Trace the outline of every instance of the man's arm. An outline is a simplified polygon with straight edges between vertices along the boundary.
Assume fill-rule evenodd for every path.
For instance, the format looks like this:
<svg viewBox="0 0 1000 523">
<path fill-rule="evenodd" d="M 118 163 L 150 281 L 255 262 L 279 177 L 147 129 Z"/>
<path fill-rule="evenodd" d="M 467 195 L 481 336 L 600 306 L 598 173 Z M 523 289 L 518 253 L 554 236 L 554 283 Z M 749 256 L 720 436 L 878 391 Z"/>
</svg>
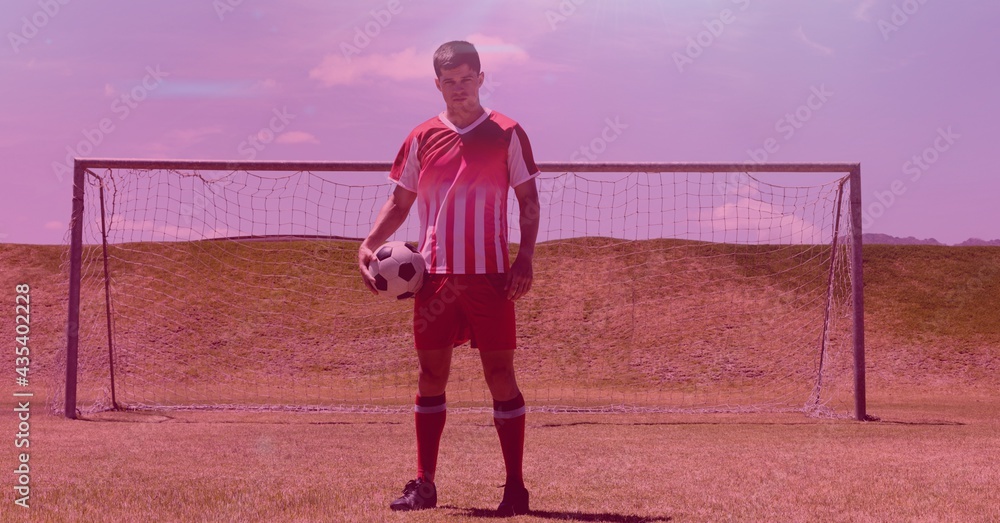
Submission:
<svg viewBox="0 0 1000 523">
<path fill-rule="evenodd" d="M 378 247 L 401 226 L 407 217 L 410 209 L 416 198 L 416 193 L 397 185 L 383 206 L 370 233 L 360 246 L 358 255 L 359 269 L 365 284 L 373 294 L 377 294 L 374 284 L 374 279 L 368 270 L 368 264 L 373 255 L 373 249 Z"/>
<path fill-rule="evenodd" d="M 517 256 L 509 271 L 506 284 L 507 298 L 511 300 L 517 300 L 531 289 L 533 278 L 532 263 L 540 218 L 540 206 L 535 181 L 531 179 L 514 187 L 514 192 L 519 204 L 520 215 L 519 219 L 521 239 Z"/>
</svg>

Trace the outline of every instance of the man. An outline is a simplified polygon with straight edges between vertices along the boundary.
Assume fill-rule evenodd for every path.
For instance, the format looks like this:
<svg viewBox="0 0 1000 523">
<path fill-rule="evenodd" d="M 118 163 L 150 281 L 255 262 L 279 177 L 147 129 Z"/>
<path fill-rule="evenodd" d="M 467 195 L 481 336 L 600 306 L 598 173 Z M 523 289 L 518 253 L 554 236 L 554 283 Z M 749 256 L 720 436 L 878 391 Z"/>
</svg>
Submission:
<svg viewBox="0 0 1000 523">
<path fill-rule="evenodd" d="M 528 513 L 529 497 L 522 476 L 525 406 L 515 378 L 513 360 L 516 343 L 514 302 L 528 292 L 532 283 L 532 260 L 538 228 L 539 206 L 534 178 L 539 175 L 526 134 L 514 120 L 480 105 L 479 92 L 484 80 L 477 51 L 469 42 L 453 41 L 441 45 L 434 55 L 435 83 L 447 106 L 444 112 L 417 126 L 404 141 L 389 176 L 396 186 L 359 250 L 359 268 L 366 285 L 374 293 L 374 280 L 366 268 L 373 253 L 404 221 L 414 201 L 417 205 L 422 235 L 419 248 L 429 272 L 414 302 L 414 340 L 419 363 L 418 388 L 414 409 L 417 441 L 417 478 L 407 483 L 402 496 L 391 504 L 392 510 L 410 510 L 436 507 L 437 493 L 434 478 L 439 444 L 446 417 L 445 391 L 453 348 L 468 341 L 480 352 L 485 378 L 494 401 L 494 419 L 506 468 L 506 483 L 498 514 L 505 516 Z M 513 187 L 520 210 L 521 243 L 516 259 L 510 264 L 507 242 L 507 188 Z"/>
</svg>

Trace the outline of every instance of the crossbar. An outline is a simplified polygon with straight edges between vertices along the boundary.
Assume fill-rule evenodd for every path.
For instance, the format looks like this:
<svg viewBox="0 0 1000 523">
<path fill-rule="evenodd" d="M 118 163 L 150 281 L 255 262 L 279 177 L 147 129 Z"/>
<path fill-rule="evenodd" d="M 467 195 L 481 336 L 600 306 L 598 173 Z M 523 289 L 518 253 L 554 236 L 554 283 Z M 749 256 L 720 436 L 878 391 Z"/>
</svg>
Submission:
<svg viewBox="0 0 1000 523">
<path fill-rule="evenodd" d="M 388 172 L 391 168 L 391 162 L 341 161 L 242 161 L 129 159 L 89 158 L 76 160 L 77 165 L 85 169 L 102 169 L 213 170 L 240 171 L 307 171 Z M 744 172 L 851 173 L 861 165 L 854 163 L 700 163 L 650 162 L 537 162 L 537 167 L 544 172 Z"/>
</svg>

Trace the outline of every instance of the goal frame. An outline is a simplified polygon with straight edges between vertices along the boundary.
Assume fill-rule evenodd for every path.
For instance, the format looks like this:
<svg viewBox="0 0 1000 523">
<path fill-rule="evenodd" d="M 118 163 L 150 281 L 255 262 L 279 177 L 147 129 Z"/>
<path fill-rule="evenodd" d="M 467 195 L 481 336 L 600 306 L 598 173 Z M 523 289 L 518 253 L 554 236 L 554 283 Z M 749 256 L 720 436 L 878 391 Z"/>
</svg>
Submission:
<svg viewBox="0 0 1000 523">
<path fill-rule="evenodd" d="M 71 219 L 69 283 L 66 349 L 66 372 L 64 414 L 69 419 L 77 419 L 76 407 L 83 238 L 84 194 L 86 176 L 96 169 L 224 170 L 312 172 L 388 172 L 391 168 L 391 162 L 332 161 L 228 161 L 76 158 L 74 162 L 74 178 Z M 608 162 L 538 162 L 537 166 L 541 172 L 681 172 L 750 173 L 755 172 L 778 173 L 839 173 L 848 175 L 851 231 L 851 294 L 853 309 L 853 372 L 855 419 L 867 422 L 866 401 L 864 312 L 862 256 L 862 222 L 861 163 L 752 163 Z M 106 236 L 105 238 L 104 272 L 107 277 Z M 109 353 L 113 350 L 109 337 Z"/>
</svg>

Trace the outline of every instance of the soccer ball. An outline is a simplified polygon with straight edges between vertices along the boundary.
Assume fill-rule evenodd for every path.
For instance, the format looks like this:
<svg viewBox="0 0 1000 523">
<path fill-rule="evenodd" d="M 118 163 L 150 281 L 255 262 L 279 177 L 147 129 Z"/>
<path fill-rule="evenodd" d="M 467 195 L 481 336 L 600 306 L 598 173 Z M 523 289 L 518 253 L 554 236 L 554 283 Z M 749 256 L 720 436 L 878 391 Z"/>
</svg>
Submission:
<svg viewBox="0 0 1000 523">
<path fill-rule="evenodd" d="M 380 296 L 393 297 L 400 299 L 412 297 L 419 289 L 422 283 L 425 269 L 425 262 L 415 247 L 407 243 L 399 241 L 392 241 L 384 244 L 376 250 L 368 266 L 369 270 L 375 281 L 375 286 Z"/>
</svg>

